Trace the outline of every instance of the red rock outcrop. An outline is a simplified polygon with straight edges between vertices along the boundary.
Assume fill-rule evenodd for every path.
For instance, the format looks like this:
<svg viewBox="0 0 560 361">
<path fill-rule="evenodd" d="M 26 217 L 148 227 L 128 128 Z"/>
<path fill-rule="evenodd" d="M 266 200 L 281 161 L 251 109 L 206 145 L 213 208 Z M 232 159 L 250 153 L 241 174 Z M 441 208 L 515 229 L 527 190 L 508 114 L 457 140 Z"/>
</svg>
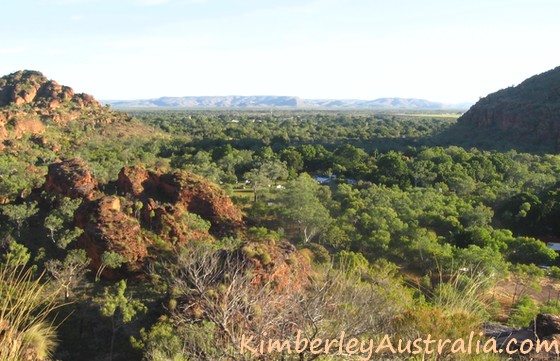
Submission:
<svg viewBox="0 0 560 361">
<path fill-rule="evenodd" d="M 102 265 L 101 258 L 104 252 L 114 252 L 122 256 L 124 260 L 124 269 L 128 272 L 136 272 L 141 269 L 148 254 L 149 241 L 144 237 L 140 223 L 137 219 L 122 210 L 120 199 L 114 196 L 105 196 L 95 200 L 84 203 L 77 211 L 75 215 L 76 225 L 84 230 L 77 243 L 78 247 L 85 249 L 91 260 L 90 268 L 97 271 Z M 122 276 L 117 270 L 106 268 L 103 272 L 103 276 L 114 279 Z"/>
<path fill-rule="evenodd" d="M 97 182 L 92 176 L 86 163 L 78 159 L 71 159 L 49 165 L 46 181 L 43 187 L 46 191 L 55 193 L 72 198 L 77 198 L 92 199 L 96 196 Z"/>
<path fill-rule="evenodd" d="M 132 167 L 126 167 L 121 169 L 118 176 L 117 184 L 119 188 L 122 192 L 128 193 L 136 197 L 141 197 L 144 191 L 144 183 L 150 179 L 150 176 L 147 170 L 141 167 L 136 166 Z"/>
<path fill-rule="evenodd" d="M 48 168 L 48 174 L 42 190 L 73 198 L 80 198 L 84 200 L 74 215 L 74 224 L 85 232 L 76 240 L 76 246 L 85 250 L 91 260 L 90 268 L 96 272 L 102 267 L 104 277 L 114 279 L 138 274 L 152 256 L 149 252 L 154 248 L 162 247 L 161 241 L 166 242 L 165 249 L 188 247 L 190 242 L 197 240 L 214 241 L 213 236 L 235 235 L 243 239 L 245 227 L 241 212 L 221 189 L 207 180 L 187 172 L 166 173 L 149 171 L 141 167 L 127 167 L 122 169 L 115 184 L 116 188 L 123 196 L 106 195 L 97 190 L 97 184 L 84 161 L 73 159 L 51 164 Z M 231 256 L 246 264 L 255 276 L 254 282 L 273 282 L 279 291 L 297 291 L 305 286 L 309 272 L 309 262 L 289 242 L 256 241 L 245 244 L 237 250 L 229 251 Z M 119 269 L 103 268 L 101 259 L 104 252 L 115 252 L 125 261 Z M 42 142 L 41 137 L 36 137 L 35 142 Z"/>
<path fill-rule="evenodd" d="M 100 105 L 91 95 L 83 94 L 75 94 L 73 90 L 69 87 L 60 85 L 56 82 L 52 80 L 48 80 L 42 73 L 36 71 L 22 70 L 0 78 L 0 107 L 12 104 L 18 105 L 29 104 L 34 102 L 41 103 L 51 108 L 56 108 L 55 103 L 59 104 L 67 100 L 73 102 L 82 107 L 95 107 Z"/>
<path fill-rule="evenodd" d="M 79 121 L 87 128 L 96 129 L 96 127 L 116 123 L 122 124 L 131 120 L 129 116 L 123 113 L 113 111 L 107 107 L 103 107 L 90 95 L 82 93 L 77 94 L 69 87 L 61 85 L 54 81 L 48 79 L 42 74 L 36 71 L 22 70 L 0 78 L 0 141 L 9 138 L 20 138 L 25 134 L 39 134 L 44 131 L 48 121 L 56 122 L 59 126 L 64 126 L 70 122 Z M 14 125 L 15 132 L 6 131 L 6 124 Z"/>
<path fill-rule="evenodd" d="M 128 167 L 122 169 L 118 177 L 117 186 L 120 191 L 128 193 L 145 201 L 146 205 L 144 214 L 148 215 L 159 208 L 156 214 L 169 213 L 163 208 L 157 206 L 154 200 L 163 203 L 169 203 L 176 207 L 198 215 L 211 223 L 210 233 L 220 236 L 227 235 L 232 235 L 244 229 L 241 211 L 236 207 L 222 189 L 203 178 L 187 172 L 161 173 L 150 172 L 140 167 Z"/>
<path fill-rule="evenodd" d="M 100 103 L 95 100 L 93 96 L 83 93 L 79 93 L 81 94 L 76 94 L 72 99 L 73 102 L 77 104 L 81 107 L 99 107 Z"/>
<path fill-rule="evenodd" d="M 85 249 L 92 261 L 91 268 L 96 271 L 101 265 L 101 257 L 104 252 L 110 251 L 120 254 L 125 260 L 123 268 L 119 271 L 109 269 L 103 272 L 105 277 L 115 278 L 123 275 L 120 271 L 125 270 L 131 272 L 140 270 L 149 254 L 148 247 L 152 242 L 146 235 L 152 232 L 172 247 L 183 246 L 194 240 L 213 240 L 212 235 L 231 235 L 244 231 L 244 226 L 241 213 L 221 189 L 202 178 L 185 172 L 167 173 L 162 174 L 148 171 L 140 167 L 128 167 L 121 170 L 116 185 L 118 190 L 128 197 L 105 196 L 97 190 L 97 182 L 92 176 L 86 163 L 78 159 L 71 159 L 52 164 L 48 168 L 48 173 L 43 187 L 45 191 L 73 198 L 81 198 L 85 200 L 75 214 L 75 225 L 85 230 L 77 243 L 78 247 Z M 41 137 L 36 137 L 35 142 L 41 142 Z"/>
</svg>

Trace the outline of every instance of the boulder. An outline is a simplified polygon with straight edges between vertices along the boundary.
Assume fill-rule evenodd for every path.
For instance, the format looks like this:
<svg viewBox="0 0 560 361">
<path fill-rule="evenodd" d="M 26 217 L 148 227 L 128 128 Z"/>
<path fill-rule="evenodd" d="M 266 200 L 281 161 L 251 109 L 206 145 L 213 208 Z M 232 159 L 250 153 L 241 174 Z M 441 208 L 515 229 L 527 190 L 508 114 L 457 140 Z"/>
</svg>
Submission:
<svg viewBox="0 0 560 361">
<path fill-rule="evenodd" d="M 543 339 L 551 336 L 560 334 L 560 315 L 546 314 L 538 314 L 535 320 L 534 324 L 535 332 L 540 339 Z"/>
<path fill-rule="evenodd" d="M 75 215 L 75 224 L 84 230 L 77 242 L 78 247 L 85 249 L 91 261 L 90 268 L 96 272 L 101 266 L 101 258 L 104 252 L 114 252 L 122 256 L 124 260 L 123 268 L 118 270 L 107 268 L 103 273 L 104 277 L 114 279 L 122 277 L 124 272 L 129 273 L 135 273 L 142 269 L 145 260 L 148 255 L 148 240 L 144 237 L 140 222 L 130 214 L 121 210 L 121 203 L 118 197 L 112 196 L 105 196 L 93 201 L 87 201 L 80 206 Z"/>
<path fill-rule="evenodd" d="M 49 165 L 45 183 L 43 187 L 47 192 L 55 193 L 72 198 L 78 198 L 93 199 L 97 189 L 97 182 L 91 174 L 88 165 L 79 159 L 71 159 Z"/>
<path fill-rule="evenodd" d="M 150 176 L 147 170 L 143 168 L 138 166 L 128 167 L 122 168 L 118 175 L 117 186 L 122 192 L 128 193 L 136 197 L 140 197 L 144 191 L 144 183 L 149 180 Z"/>
</svg>

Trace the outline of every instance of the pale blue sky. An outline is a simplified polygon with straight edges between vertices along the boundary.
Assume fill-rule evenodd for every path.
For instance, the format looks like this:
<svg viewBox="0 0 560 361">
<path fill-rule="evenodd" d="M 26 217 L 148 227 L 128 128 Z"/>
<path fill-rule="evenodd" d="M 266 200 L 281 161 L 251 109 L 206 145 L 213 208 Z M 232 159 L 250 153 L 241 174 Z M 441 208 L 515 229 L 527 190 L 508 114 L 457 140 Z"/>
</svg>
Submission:
<svg viewBox="0 0 560 361">
<path fill-rule="evenodd" d="M 493 91 L 518 83 L 527 77 L 560 66 L 560 1 L 549 0 L 277 0 L 19 0 L 2 2 L 0 28 L 3 39 L 0 45 L 0 75 L 23 69 L 39 70 L 50 78 L 101 99 L 126 99 L 194 95 L 295 95 L 307 98 L 346 98 L 373 99 L 381 97 L 411 97 L 447 102 L 475 101 Z"/>
</svg>

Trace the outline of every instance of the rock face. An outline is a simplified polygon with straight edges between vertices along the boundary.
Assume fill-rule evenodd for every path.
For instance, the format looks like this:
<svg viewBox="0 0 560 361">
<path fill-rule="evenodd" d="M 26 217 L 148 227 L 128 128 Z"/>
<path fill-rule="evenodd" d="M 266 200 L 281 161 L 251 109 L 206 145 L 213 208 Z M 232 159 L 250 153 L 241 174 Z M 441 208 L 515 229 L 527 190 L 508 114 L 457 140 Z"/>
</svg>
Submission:
<svg viewBox="0 0 560 361">
<path fill-rule="evenodd" d="M 78 247 L 85 249 L 91 260 L 90 268 L 97 271 L 101 266 L 101 256 L 106 252 L 113 252 L 122 256 L 124 260 L 124 269 L 129 273 L 138 271 L 142 268 L 144 260 L 148 255 L 148 246 L 150 242 L 144 237 L 139 220 L 122 210 L 122 206 L 119 198 L 114 196 L 105 196 L 93 201 L 83 203 L 81 207 L 77 210 L 75 215 L 76 225 L 85 231 L 78 241 Z M 109 268 L 104 270 L 104 276 L 111 278 L 117 278 L 120 274 L 115 270 Z"/>
<path fill-rule="evenodd" d="M 542 141 L 557 147 L 560 143 L 560 66 L 554 69 L 527 79 L 517 86 L 501 90 L 481 99 L 458 120 L 459 125 L 468 126 L 474 129 L 484 129 L 505 131 L 517 136 L 521 139 Z M 468 131 L 464 136 L 468 136 Z"/>
<path fill-rule="evenodd" d="M 545 339 L 545 338 L 560 334 L 560 315 L 546 314 L 538 314 L 535 320 L 535 331 L 537 336 L 541 339 Z"/>
<path fill-rule="evenodd" d="M 72 159 L 50 164 L 44 186 L 37 193 L 45 191 L 56 195 L 84 200 L 74 214 L 74 225 L 84 231 L 76 242 L 77 247 L 85 249 L 91 261 L 90 267 L 96 272 L 102 267 L 102 255 L 106 252 L 112 252 L 121 256 L 125 262 L 118 269 L 104 268 L 102 275 L 107 278 L 118 278 L 139 274 L 149 259 L 155 257 L 153 250 L 163 247 L 167 251 L 189 246 L 190 242 L 201 240 L 214 243 L 214 237 L 233 236 L 243 240 L 245 228 L 241 212 L 232 202 L 222 189 L 203 178 L 187 172 L 178 171 L 170 173 L 151 171 L 141 167 L 125 167 L 120 172 L 117 181 L 110 187 L 102 187 L 102 189 L 113 189 L 117 194 L 106 194 L 98 189 L 98 183 L 91 174 L 86 163 L 78 159 Z M 309 266 L 307 260 L 289 243 L 254 240 L 233 251 L 232 256 L 251 267 L 256 282 L 274 282 L 277 288 L 297 290 L 306 285 Z"/>
<path fill-rule="evenodd" d="M 495 339 L 499 349 L 505 349 L 513 338 L 518 342 L 510 344 L 511 350 L 518 350 L 523 341 L 528 340 L 534 343 L 538 340 L 552 342 L 554 340 L 560 344 L 560 315 L 546 314 L 538 314 L 528 327 L 520 328 L 519 329 L 492 323 L 485 323 L 482 328 L 486 337 Z M 553 347 L 549 352 L 542 351 L 536 354 L 534 348 L 527 358 L 542 360 L 557 360 L 559 356 Z"/>
</svg>

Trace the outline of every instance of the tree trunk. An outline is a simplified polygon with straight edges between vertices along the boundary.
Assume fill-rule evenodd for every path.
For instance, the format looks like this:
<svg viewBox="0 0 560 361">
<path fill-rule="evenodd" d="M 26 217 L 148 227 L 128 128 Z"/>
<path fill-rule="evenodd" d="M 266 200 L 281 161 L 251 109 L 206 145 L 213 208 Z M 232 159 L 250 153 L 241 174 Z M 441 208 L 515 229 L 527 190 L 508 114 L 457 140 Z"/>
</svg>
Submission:
<svg viewBox="0 0 560 361">
<path fill-rule="evenodd" d="M 101 264 L 101 266 L 99 267 L 95 277 L 95 281 L 99 281 L 100 276 L 102 273 L 105 267 L 105 265 Z"/>
</svg>

